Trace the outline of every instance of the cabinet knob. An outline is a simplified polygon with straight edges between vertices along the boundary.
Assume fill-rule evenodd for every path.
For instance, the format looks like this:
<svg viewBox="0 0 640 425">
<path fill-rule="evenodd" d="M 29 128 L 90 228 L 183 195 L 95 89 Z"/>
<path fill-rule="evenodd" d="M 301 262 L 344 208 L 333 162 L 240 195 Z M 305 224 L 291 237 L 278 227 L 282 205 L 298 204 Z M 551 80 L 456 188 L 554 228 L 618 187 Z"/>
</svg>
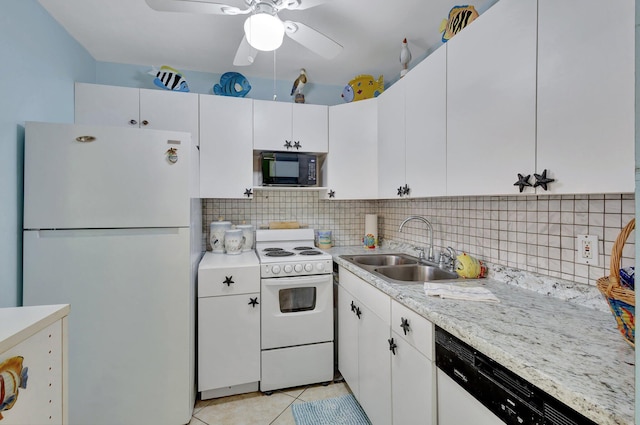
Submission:
<svg viewBox="0 0 640 425">
<path fill-rule="evenodd" d="M 351 311 L 355 313 L 356 307 L 354 303 L 354 301 L 352 301 L 350 307 L 351 307 Z"/>
<path fill-rule="evenodd" d="M 401 194 L 405 195 L 409 195 L 410 193 L 410 188 L 406 183 L 402 189 L 403 193 Z"/>
<path fill-rule="evenodd" d="M 394 338 L 392 338 L 388 340 L 389 346 L 389 350 L 394 354 L 392 355 L 396 355 L 396 351 L 397 345 L 394 340 Z"/>
<path fill-rule="evenodd" d="M 522 193 L 524 189 L 524 187 L 530 187 L 532 186 L 529 180 L 531 176 L 532 175 L 528 175 L 524 176 L 518 172 L 517 177 L 518 175 L 518 181 L 512 185 L 517 186 L 519 186 L 519 192 Z"/>
<path fill-rule="evenodd" d="M 132 119 L 129 122 L 130 125 L 136 125 L 139 123 L 136 120 Z"/>
<path fill-rule="evenodd" d="M 546 192 L 548 189 L 547 185 L 550 183 L 554 182 L 556 180 L 547 177 L 547 170 L 545 169 L 541 175 L 537 174 L 534 173 L 534 178 L 535 176 L 536 181 L 533 186 L 534 187 L 538 187 L 538 186 L 542 187 Z"/>
<path fill-rule="evenodd" d="M 400 198 L 403 194 L 403 188 L 401 185 L 397 190 L 397 196 L 400 196 Z"/>
<path fill-rule="evenodd" d="M 223 284 L 227 284 L 227 286 L 229 286 L 233 283 L 236 283 L 231 279 L 234 277 L 230 276 L 225 276 L 225 281 L 224 279 Z"/>
<path fill-rule="evenodd" d="M 255 305 L 259 305 L 258 298 L 256 297 L 254 298 L 250 298 L 248 305 L 250 305 L 254 308 L 257 306 Z"/>
<path fill-rule="evenodd" d="M 294 143 L 293 147 L 297 150 L 301 149 L 301 147 L 302 147 L 300 142 L 298 141 L 294 142 Z"/>
<path fill-rule="evenodd" d="M 244 197 L 245 195 L 248 199 L 249 198 L 253 195 L 252 190 L 251 188 L 247 188 L 246 190 L 245 188 Z"/>
<path fill-rule="evenodd" d="M 410 332 L 410 326 L 408 322 L 408 319 L 401 317 L 401 323 L 400 327 L 403 329 L 404 333 L 404 335 L 407 335 L 408 332 Z"/>
<path fill-rule="evenodd" d="M 146 120 L 143 120 L 142 123 L 143 126 L 146 126 L 150 123 Z"/>
<path fill-rule="evenodd" d="M 329 198 L 335 198 L 335 191 L 333 190 L 329 190 L 328 195 Z"/>
<path fill-rule="evenodd" d="M 359 320 L 361 317 L 362 312 L 359 307 L 356 307 L 356 309 L 355 313 Z"/>
<path fill-rule="evenodd" d="M 285 142 L 283 146 L 287 149 L 287 150 L 292 148 L 292 142 L 287 140 L 285 140 Z"/>
</svg>

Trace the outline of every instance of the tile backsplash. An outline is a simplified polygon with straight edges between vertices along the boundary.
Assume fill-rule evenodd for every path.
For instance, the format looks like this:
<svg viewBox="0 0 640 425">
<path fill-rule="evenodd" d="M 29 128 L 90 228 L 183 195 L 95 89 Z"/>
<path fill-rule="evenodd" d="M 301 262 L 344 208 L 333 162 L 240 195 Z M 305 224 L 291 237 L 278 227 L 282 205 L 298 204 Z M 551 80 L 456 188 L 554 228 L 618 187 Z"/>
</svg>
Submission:
<svg viewBox="0 0 640 425">
<path fill-rule="evenodd" d="M 631 194 L 539 196 L 463 197 L 352 201 L 329 201 L 320 199 L 319 192 L 307 190 L 256 190 L 253 200 L 206 199 L 203 203 L 203 229 L 207 240 L 209 223 L 221 217 L 236 224 L 244 222 L 258 225 L 267 225 L 271 221 L 297 221 L 319 230 L 332 230 L 334 244 L 338 246 L 357 245 L 362 243 L 365 214 L 378 214 L 379 235 L 383 238 L 423 246 L 428 244 L 428 233 L 425 224 L 415 220 L 406 224 L 402 233 L 398 232 L 399 225 L 407 216 L 420 215 L 428 219 L 433 225 L 436 254 L 444 247 L 450 246 L 460 253 L 464 251 L 482 260 L 541 274 L 582 283 L 595 284 L 596 279 L 608 274 L 611 248 L 622 227 L 635 216 L 635 197 Z M 575 263 L 576 249 L 575 236 L 582 234 L 597 235 L 599 239 L 599 266 L 589 266 Z M 623 248 L 622 266 L 633 265 L 635 253 L 634 232 Z"/>
</svg>

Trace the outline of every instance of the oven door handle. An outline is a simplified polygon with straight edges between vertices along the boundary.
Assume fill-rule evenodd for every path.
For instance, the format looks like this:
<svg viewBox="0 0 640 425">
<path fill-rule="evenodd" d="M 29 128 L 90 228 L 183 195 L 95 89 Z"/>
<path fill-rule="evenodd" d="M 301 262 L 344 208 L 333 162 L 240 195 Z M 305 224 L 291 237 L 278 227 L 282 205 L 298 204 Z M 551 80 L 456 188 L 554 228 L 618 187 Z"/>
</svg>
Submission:
<svg viewBox="0 0 640 425">
<path fill-rule="evenodd" d="M 305 276 L 293 277 L 284 277 L 278 278 L 262 279 L 262 285 L 269 287 L 296 287 L 307 286 L 330 285 L 334 282 L 331 274 L 326 274 L 324 275 Z"/>
</svg>

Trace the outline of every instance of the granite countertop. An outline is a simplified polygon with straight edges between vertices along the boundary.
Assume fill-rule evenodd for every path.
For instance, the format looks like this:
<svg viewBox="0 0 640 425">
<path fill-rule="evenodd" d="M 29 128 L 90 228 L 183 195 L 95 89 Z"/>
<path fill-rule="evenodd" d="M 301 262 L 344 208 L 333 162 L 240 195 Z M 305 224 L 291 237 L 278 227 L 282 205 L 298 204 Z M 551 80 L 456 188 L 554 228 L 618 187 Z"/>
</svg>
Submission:
<svg viewBox="0 0 640 425">
<path fill-rule="evenodd" d="M 549 293 L 538 292 L 491 278 L 465 281 L 477 283 L 487 288 L 500 299 L 500 303 L 451 300 L 425 296 L 422 285 L 390 283 L 339 257 L 341 255 L 404 252 L 398 249 L 386 248 L 371 251 L 359 247 L 335 247 L 324 251 L 332 255 L 335 262 L 442 328 L 597 423 L 602 425 L 617 424 L 634 424 L 634 396 L 635 354 L 633 348 L 628 345 L 618 331 L 612 314 L 604 309 L 593 308 L 556 297 Z M 504 269 L 494 276 L 504 276 Z"/>
</svg>

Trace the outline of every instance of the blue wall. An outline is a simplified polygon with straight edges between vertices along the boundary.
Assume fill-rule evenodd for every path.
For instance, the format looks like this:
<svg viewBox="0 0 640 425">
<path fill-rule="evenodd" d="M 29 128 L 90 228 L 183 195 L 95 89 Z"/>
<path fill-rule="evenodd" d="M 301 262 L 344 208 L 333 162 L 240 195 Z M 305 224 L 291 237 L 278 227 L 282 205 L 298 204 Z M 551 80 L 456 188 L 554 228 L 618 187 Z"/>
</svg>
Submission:
<svg viewBox="0 0 640 425">
<path fill-rule="evenodd" d="M 22 188 L 24 134 L 24 121 L 73 122 L 73 85 L 75 80 L 91 81 L 95 80 L 96 64 L 92 57 L 44 10 L 36 0 L 1 0 L 0 5 L 0 54 L 3 59 L 3 73 L 0 94 L 0 201 L 0 307 L 21 305 L 22 205 L 23 201 Z"/>
</svg>

